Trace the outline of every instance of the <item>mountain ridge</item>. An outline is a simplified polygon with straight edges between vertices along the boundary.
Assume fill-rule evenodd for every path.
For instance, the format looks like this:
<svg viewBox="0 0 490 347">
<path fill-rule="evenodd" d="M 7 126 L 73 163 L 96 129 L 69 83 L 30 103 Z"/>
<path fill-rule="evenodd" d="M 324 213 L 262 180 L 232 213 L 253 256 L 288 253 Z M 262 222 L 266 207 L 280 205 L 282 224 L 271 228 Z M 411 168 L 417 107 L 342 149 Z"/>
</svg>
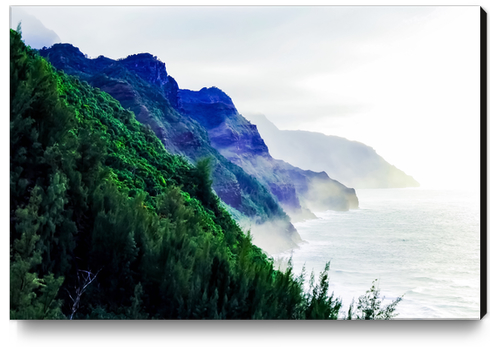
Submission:
<svg viewBox="0 0 490 347">
<path fill-rule="evenodd" d="M 312 206 L 321 209 L 327 209 L 346 210 L 358 207 L 358 201 L 353 190 L 330 178 L 328 174 L 324 172 L 314 173 L 299 169 L 283 161 L 273 158 L 270 154 L 267 146 L 255 126 L 240 114 L 232 103 L 231 98 L 227 97 L 221 102 L 224 93 L 217 88 L 207 89 L 203 88 L 199 91 L 179 91 L 180 99 L 180 109 L 205 127 L 212 145 L 224 156 L 232 162 L 238 165 L 269 188 L 278 199 L 285 211 L 296 220 L 314 216 L 310 210 Z M 334 199 L 325 199 L 318 196 L 312 201 L 313 195 L 309 192 L 319 189 L 326 196 L 336 195 Z M 314 181 L 321 181 L 321 185 L 315 184 Z"/>
<path fill-rule="evenodd" d="M 37 53 L 23 43 L 20 33 L 10 30 L 10 308 L 10 320 L 58 320 L 253 319 L 338 319 L 342 302 L 328 292 L 328 262 L 318 284 L 308 290 L 303 287 L 304 278 L 293 275 L 291 264 L 285 271 L 276 270 L 272 259 L 265 254 L 237 224 L 211 189 L 210 172 L 205 160 L 193 165 L 185 158 L 169 153 L 151 129 L 135 119 L 135 115 L 110 95 L 56 69 Z"/>
<path fill-rule="evenodd" d="M 378 154 L 375 149 L 358 141 L 353 141 L 337 136 L 301 130 L 279 130 L 265 115 L 255 114 L 250 114 L 246 117 L 257 126 L 272 155 L 288 162 L 305 170 L 326 171 L 332 177 L 342 178 L 343 183 L 356 188 L 392 188 L 417 187 L 421 185 L 412 177 L 388 162 Z"/>
<path fill-rule="evenodd" d="M 119 60 L 114 60 L 101 56 L 89 60 L 78 48 L 68 44 L 60 44 L 38 51 L 56 68 L 81 79 L 114 97 L 126 108 L 134 112 L 137 120 L 148 125 L 171 153 L 185 156 L 194 164 L 206 157 L 212 157 L 213 188 L 219 197 L 230 207 L 236 218 L 251 226 L 255 242 L 262 248 L 272 253 L 296 247 L 301 238 L 290 221 L 288 214 L 295 220 L 315 217 L 309 207 L 313 206 L 325 209 L 346 210 L 359 207 L 355 191 L 333 180 L 326 174 L 312 174 L 272 158 L 256 127 L 239 114 L 229 96 L 217 87 L 203 88 L 198 91 L 180 89 L 176 80 L 168 75 L 165 64 L 149 53 L 138 53 Z M 254 231 L 253 225 L 267 223 L 271 224 L 270 232 L 283 236 L 271 244 L 265 241 L 270 236 Z M 322 183 L 323 196 L 308 195 L 316 181 Z"/>
</svg>

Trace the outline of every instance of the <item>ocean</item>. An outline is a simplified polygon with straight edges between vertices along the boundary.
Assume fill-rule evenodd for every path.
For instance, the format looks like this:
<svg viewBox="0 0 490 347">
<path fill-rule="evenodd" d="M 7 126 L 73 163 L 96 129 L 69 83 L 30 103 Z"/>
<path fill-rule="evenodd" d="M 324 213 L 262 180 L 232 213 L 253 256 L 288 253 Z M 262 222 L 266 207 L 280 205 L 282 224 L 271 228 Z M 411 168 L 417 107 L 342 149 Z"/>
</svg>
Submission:
<svg viewBox="0 0 490 347">
<path fill-rule="evenodd" d="M 323 270 L 326 262 L 330 262 L 329 278 L 330 288 L 334 295 L 342 299 L 344 312 L 353 300 L 366 293 L 376 278 L 383 300 L 382 306 L 389 304 L 397 297 L 403 295 L 403 299 L 397 306 L 398 319 L 478 319 L 480 304 L 480 192 L 416 188 L 398 189 L 356 189 L 360 204 L 360 209 L 343 212 L 332 211 L 314 212 L 320 218 L 294 224 L 305 243 L 294 251 L 278 254 L 274 258 L 292 258 L 294 273 L 299 275 L 304 267 L 308 275 L 313 271 L 318 279 L 318 273 Z"/>
</svg>

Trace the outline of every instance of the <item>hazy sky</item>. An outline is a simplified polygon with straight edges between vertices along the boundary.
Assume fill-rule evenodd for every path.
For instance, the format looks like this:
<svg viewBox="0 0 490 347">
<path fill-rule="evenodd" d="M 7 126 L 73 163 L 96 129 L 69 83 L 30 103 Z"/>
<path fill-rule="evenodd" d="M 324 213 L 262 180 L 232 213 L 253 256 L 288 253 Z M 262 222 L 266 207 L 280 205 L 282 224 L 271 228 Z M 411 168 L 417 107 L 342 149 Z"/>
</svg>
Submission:
<svg viewBox="0 0 490 347">
<path fill-rule="evenodd" d="M 70 42 L 90 57 L 102 55 L 115 59 L 141 52 L 150 52 L 167 64 L 167 72 L 176 79 L 181 88 L 197 90 L 216 85 L 231 97 L 240 113 L 262 113 L 281 129 L 297 129 L 315 131 L 359 141 L 371 146 L 388 161 L 416 178 L 424 186 L 479 183 L 479 99 L 479 6 L 437 7 L 167 7 L 12 7 L 11 27 L 15 28 L 21 19 L 25 41 L 37 48 L 57 42 Z"/>
</svg>

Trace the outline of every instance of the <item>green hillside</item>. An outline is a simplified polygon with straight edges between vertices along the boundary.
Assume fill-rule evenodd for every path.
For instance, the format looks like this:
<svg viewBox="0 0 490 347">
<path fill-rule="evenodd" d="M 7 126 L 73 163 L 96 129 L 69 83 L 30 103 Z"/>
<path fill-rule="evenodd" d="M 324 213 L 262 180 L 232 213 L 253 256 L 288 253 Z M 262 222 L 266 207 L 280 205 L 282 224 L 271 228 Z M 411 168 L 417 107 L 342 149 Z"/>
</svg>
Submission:
<svg viewBox="0 0 490 347">
<path fill-rule="evenodd" d="M 151 129 L 138 123 L 132 113 L 107 94 L 63 73 L 55 72 L 51 65 L 23 43 L 20 34 L 10 30 L 10 43 L 10 315 L 11 319 L 265 319 L 337 319 L 341 303 L 327 294 L 328 282 L 326 270 L 317 285 L 304 292 L 302 277 L 294 278 L 290 267 L 284 272 L 274 270 L 272 262 L 236 224 L 212 190 L 209 164 L 204 160 L 192 166 L 182 157 L 169 154 Z"/>
</svg>

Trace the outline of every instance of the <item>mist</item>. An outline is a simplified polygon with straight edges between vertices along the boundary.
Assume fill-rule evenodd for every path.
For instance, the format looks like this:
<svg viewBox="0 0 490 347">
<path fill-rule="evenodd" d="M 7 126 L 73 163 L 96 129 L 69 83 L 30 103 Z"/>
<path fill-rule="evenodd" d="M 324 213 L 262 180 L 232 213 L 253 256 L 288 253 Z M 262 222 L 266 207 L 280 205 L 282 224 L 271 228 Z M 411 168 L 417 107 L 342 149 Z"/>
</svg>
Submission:
<svg viewBox="0 0 490 347">
<path fill-rule="evenodd" d="M 30 15 L 20 8 L 15 8 L 13 11 L 11 8 L 10 27 L 16 29 L 20 23 L 23 38 L 32 48 L 39 49 L 52 46 L 55 43 L 61 42 L 59 36 L 52 30 L 45 27 L 42 22 L 35 17 Z"/>
<path fill-rule="evenodd" d="M 244 232 L 250 232 L 252 239 L 252 243 L 266 252 L 269 256 L 294 249 L 298 248 L 300 244 L 304 242 L 291 222 L 287 219 L 281 219 L 277 218 L 263 223 L 259 223 L 241 214 L 237 215 L 235 210 L 234 217 Z M 226 207 L 229 211 L 230 207 Z"/>
<path fill-rule="evenodd" d="M 387 162 L 371 147 L 356 141 L 352 141 L 336 136 L 328 136 L 321 133 L 302 131 L 280 130 L 262 114 L 248 114 L 244 116 L 257 126 L 259 131 L 273 157 L 287 162 L 302 169 L 320 172 L 324 171 L 332 178 L 351 188 L 371 188 L 416 187 L 420 184 L 413 178 Z"/>
</svg>

